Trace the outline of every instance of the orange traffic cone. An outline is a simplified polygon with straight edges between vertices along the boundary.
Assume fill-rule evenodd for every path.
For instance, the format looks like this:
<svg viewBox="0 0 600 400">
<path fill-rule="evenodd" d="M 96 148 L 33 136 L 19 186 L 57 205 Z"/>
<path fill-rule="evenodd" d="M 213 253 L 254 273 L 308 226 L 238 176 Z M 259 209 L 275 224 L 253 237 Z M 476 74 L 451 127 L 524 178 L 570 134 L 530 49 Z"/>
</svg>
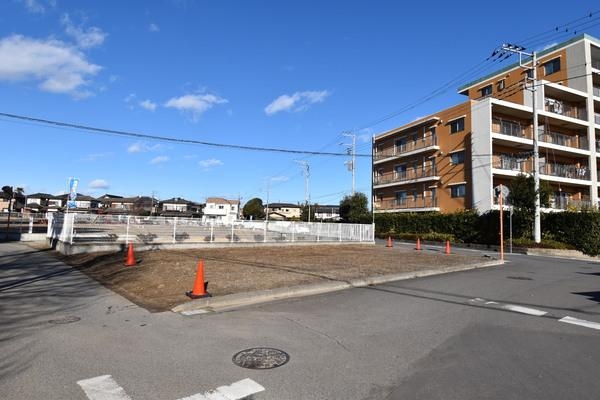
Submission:
<svg viewBox="0 0 600 400">
<path fill-rule="evenodd" d="M 415 250 L 422 250 L 421 245 L 420 238 L 417 238 L 417 240 Z"/>
<path fill-rule="evenodd" d="M 204 264 L 202 260 L 198 262 L 197 271 L 196 277 L 193 289 L 192 291 L 188 291 L 184 294 L 193 299 L 211 297 L 212 295 L 206 291 L 206 289 L 208 282 L 205 283 L 204 278 Z"/>
<path fill-rule="evenodd" d="M 127 257 L 124 265 L 127 266 L 135 266 L 137 263 L 135 259 L 134 252 L 133 243 L 129 243 L 128 248 Z"/>
<path fill-rule="evenodd" d="M 449 240 L 446 241 L 445 250 L 445 254 L 451 254 L 450 244 Z"/>
<path fill-rule="evenodd" d="M 386 247 L 390 248 L 393 247 L 393 243 L 391 237 L 392 236 L 388 236 L 388 238 L 387 242 Z"/>
</svg>

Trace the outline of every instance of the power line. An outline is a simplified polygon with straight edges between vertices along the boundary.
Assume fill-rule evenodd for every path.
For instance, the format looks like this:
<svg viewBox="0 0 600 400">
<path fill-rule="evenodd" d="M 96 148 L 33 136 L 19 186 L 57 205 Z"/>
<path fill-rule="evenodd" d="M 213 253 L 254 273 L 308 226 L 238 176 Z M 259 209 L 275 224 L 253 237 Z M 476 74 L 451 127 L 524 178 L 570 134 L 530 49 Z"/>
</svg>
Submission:
<svg viewBox="0 0 600 400">
<path fill-rule="evenodd" d="M 346 157 L 347 153 L 342 153 L 302 150 L 262 147 L 219 143 L 161 136 L 142 133 L 130 132 L 96 127 L 33 117 L 23 115 L 0 112 L 0 116 L 8 118 L 40 124 L 64 128 L 68 128 L 97 133 L 151 140 L 183 144 L 208 146 L 241 150 L 271 152 L 275 152 L 291 154 L 299 154 L 319 156 L 333 156 Z M 356 154 L 357 157 L 371 157 L 371 154 Z"/>
</svg>

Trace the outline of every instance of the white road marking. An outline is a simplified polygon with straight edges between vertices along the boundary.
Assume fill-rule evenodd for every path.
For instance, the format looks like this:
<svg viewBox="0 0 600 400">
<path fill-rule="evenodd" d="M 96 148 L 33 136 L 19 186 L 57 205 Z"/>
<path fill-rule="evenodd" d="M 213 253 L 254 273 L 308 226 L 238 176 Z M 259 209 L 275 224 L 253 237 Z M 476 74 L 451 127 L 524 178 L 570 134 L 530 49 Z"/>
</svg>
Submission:
<svg viewBox="0 0 600 400">
<path fill-rule="evenodd" d="M 568 316 L 558 320 L 560 321 L 558 322 L 562 322 L 581 326 L 593 329 L 600 330 L 600 323 L 583 320 Z"/>
<path fill-rule="evenodd" d="M 221 386 L 213 391 L 202 394 L 198 394 L 180 399 L 178 400 L 239 400 L 247 398 L 247 397 L 265 390 L 265 388 L 251 379 L 246 378 L 246 379 L 236 382 L 229 386 Z"/>
<path fill-rule="evenodd" d="M 495 305 L 500 303 L 492 301 L 488 301 L 484 304 L 489 305 Z"/>
<path fill-rule="evenodd" d="M 254 394 L 264 391 L 265 388 L 251 379 L 246 379 L 236 382 L 228 386 L 222 386 L 212 391 L 201 394 L 195 394 L 191 396 L 179 399 L 180 400 L 242 400 Z M 110 375 L 104 375 L 88 379 L 78 381 L 77 384 L 84 390 L 89 400 L 132 400 Z"/>
<path fill-rule="evenodd" d="M 535 316 L 542 316 L 547 314 L 547 312 L 531 308 L 514 305 L 506 304 L 508 305 L 502 305 L 501 308 L 511 311 Z"/>
<path fill-rule="evenodd" d="M 212 311 L 205 309 L 196 309 L 198 310 L 193 310 L 183 311 L 179 314 L 186 316 L 190 316 L 194 315 L 210 313 Z"/>
<path fill-rule="evenodd" d="M 112 379 L 111 375 L 104 375 L 88 379 L 78 381 L 77 384 L 84 390 L 89 400 L 132 400 L 119 385 Z"/>
</svg>

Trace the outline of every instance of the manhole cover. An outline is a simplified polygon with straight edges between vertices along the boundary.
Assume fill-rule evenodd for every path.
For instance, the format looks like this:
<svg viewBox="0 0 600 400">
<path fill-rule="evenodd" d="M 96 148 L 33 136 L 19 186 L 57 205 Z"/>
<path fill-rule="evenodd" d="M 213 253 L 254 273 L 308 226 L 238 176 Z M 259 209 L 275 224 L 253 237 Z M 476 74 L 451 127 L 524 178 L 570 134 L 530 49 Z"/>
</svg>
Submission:
<svg viewBox="0 0 600 400">
<path fill-rule="evenodd" d="M 533 278 L 521 276 L 507 276 L 507 279 L 522 280 L 533 280 Z"/>
<path fill-rule="evenodd" d="M 260 347 L 261 348 L 252 348 L 240 351 L 233 356 L 232 361 L 237 365 L 244 368 L 253 369 L 269 369 L 281 366 L 287 363 L 290 357 L 286 352 L 277 349 Z"/>
<path fill-rule="evenodd" d="M 49 320 L 48 322 L 52 324 L 66 324 L 76 322 L 80 320 L 80 318 L 75 316 L 66 316 L 60 318 Z"/>
</svg>

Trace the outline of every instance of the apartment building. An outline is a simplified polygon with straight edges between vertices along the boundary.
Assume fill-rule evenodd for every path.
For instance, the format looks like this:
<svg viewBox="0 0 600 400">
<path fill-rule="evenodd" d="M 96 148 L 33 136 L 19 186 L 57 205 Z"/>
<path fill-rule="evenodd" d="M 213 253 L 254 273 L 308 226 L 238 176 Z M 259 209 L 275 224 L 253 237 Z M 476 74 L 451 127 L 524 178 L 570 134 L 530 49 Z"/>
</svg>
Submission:
<svg viewBox="0 0 600 400">
<path fill-rule="evenodd" d="M 500 184 L 506 185 L 519 174 L 534 174 L 534 133 L 539 149 L 539 178 L 550 183 L 553 193 L 550 199 L 550 207 L 555 210 L 598 205 L 599 189 L 598 159 L 600 155 L 600 39 L 584 34 L 539 52 L 536 68 L 537 79 L 534 83 L 531 60 L 524 59 L 523 66 L 517 63 L 461 87 L 458 92 L 468 98 L 465 102 L 376 136 L 373 143 L 373 201 L 375 212 L 409 212 L 430 211 L 451 212 L 463 209 L 476 209 L 482 213 L 497 207 L 493 188 Z M 538 131 L 534 132 L 534 114 L 537 118 Z"/>
</svg>

